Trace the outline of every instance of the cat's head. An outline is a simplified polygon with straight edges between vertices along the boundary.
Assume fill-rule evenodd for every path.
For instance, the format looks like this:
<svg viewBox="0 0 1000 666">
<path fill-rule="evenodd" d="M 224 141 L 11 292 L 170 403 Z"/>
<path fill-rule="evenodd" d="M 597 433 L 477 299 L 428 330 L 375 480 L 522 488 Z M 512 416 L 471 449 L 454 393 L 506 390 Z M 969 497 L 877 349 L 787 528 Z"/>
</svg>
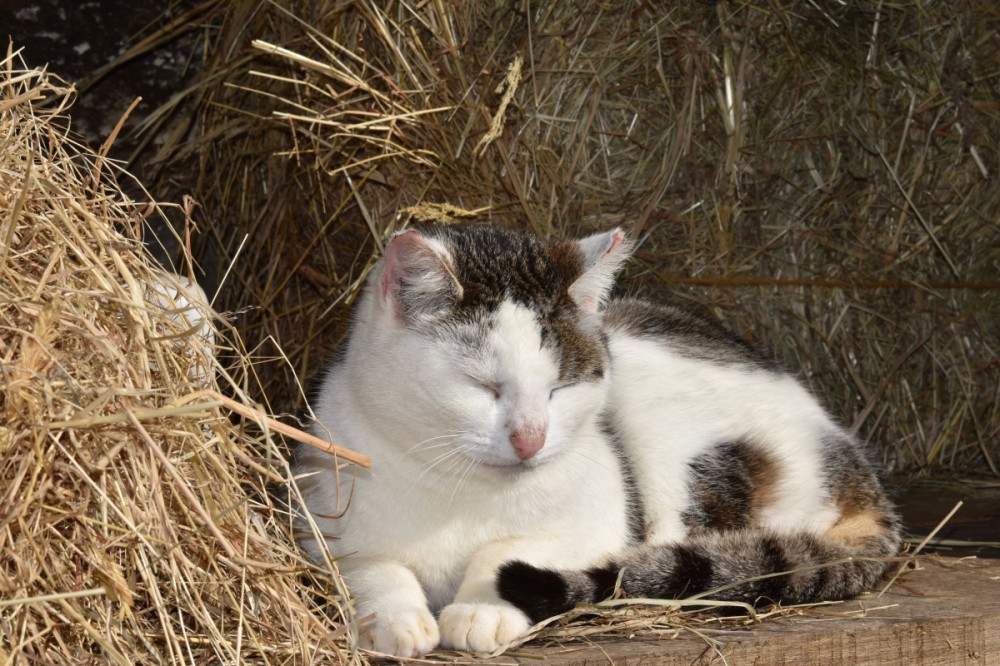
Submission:
<svg viewBox="0 0 1000 666">
<path fill-rule="evenodd" d="M 606 341 L 599 324 L 600 311 L 614 284 L 615 276 L 632 249 L 620 228 L 578 240 L 546 242 L 534 236 L 488 226 L 451 226 L 399 232 L 387 244 L 384 259 L 372 275 L 367 298 L 375 300 L 373 320 L 383 331 L 390 363 L 400 371 L 397 399 L 407 401 L 408 423 L 420 439 L 406 444 L 444 455 L 451 450 L 488 466 L 535 466 L 570 446 L 582 423 L 592 420 L 603 404 L 608 363 Z"/>
</svg>

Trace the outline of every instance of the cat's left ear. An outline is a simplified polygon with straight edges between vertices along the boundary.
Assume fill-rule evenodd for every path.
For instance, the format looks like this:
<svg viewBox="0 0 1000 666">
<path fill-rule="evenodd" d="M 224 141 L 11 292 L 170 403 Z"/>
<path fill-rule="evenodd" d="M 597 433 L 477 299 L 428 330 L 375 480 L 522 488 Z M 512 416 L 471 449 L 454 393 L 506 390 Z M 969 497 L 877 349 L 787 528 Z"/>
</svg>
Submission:
<svg viewBox="0 0 1000 666">
<path fill-rule="evenodd" d="M 610 231 L 593 235 L 576 242 L 583 256 L 583 272 L 569 288 L 569 294 L 580 309 L 591 314 L 596 313 L 609 295 L 614 285 L 616 275 L 624 263 L 631 255 L 634 244 L 626 238 L 623 229 L 617 228 Z"/>
</svg>

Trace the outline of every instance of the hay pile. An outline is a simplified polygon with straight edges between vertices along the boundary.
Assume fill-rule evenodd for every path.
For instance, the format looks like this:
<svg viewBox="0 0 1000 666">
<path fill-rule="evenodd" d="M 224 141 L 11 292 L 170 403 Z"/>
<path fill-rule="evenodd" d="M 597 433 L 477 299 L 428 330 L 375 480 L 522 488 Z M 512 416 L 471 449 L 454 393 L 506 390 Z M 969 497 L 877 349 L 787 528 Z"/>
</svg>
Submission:
<svg viewBox="0 0 1000 666">
<path fill-rule="evenodd" d="M 691 3 L 429 2 L 353 0 L 237 1 L 225 6 L 188 138 L 169 142 L 158 157 L 162 174 L 191 189 L 202 206 L 199 258 L 212 276 L 233 268 L 220 301 L 258 352 L 275 360 L 259 367 L 265 393 L 283 409 L 303 412 L 296 381 L 309 379 L 340 343 L 348 304 L 390 231 L 418 219 L 473 219 L 562 236 L 625 223 L 643 240 L 630 284 L 713 311 L 803 374 L 833 411 L 879 448 L 890 469 L 997 473 L 1000 465 L 1000 225 L 1000 167 L 995 138 L 1000 135 L 1000 94 L 994 69 L 1000 11 L 992 0 L 928 5 L 917 1 L 837 3 Z"/>
<path fill-rule="evenodd" d="M 336 576 L 317 583 L 290 543 L 289 516 L 267 496 L 266 485 L 281 482 L 289 473 L 271 437 L 251 422 L 234 426 L 217 392 L 211 337 L 218 339 L 218 350 L 248 363 L 228 330 L 211 331 L 207 307 L 190 305 L 181 280 L 151 268 L 137 232 L 144 216 L 161 215 L 158 204 L 139 204 L 122 197 L 115 176 L 119 168 L 97 155 L 75 142 L 61 113 L 69 107 L 73 91 L 43 71 L 26 69 L 16 53 L 0 60 L 0 607 L 0 663 L 79 664 L 226 663 L 353 662 Z M 235 396 L 253 384 L 248 367 L 220 376 Z"/>
</svg>

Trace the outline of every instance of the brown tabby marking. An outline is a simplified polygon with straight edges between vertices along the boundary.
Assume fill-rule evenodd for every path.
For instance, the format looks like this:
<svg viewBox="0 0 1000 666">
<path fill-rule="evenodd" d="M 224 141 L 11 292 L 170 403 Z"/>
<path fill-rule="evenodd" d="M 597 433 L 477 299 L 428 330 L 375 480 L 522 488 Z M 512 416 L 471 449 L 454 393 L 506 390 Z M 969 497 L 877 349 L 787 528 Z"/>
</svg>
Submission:
<svg viewBox="0 0 1000 666">
<path fill-rule="evenodd" d="M 690 464 L 691 475 L 690 490 L 691 504 L 684 514 L 684 522 L 694 533 L 701 530 L 722 530 L 743 528 L 754 524 L 761 509 L 769 505 L 773 500 L 779 469 L 775 461 L 762 450 L 746 441 L 718 445 L 714 450 L 696 457 Z"/>
</svg>

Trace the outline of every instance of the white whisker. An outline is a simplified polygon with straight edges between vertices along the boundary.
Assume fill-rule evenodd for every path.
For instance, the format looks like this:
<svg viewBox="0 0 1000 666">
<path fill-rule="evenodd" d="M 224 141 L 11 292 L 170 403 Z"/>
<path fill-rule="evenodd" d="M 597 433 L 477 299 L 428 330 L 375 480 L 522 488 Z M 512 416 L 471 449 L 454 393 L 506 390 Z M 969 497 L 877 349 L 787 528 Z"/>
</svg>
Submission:
<svg viewBox="0 0 1000 666">
<path fill-rule="evenodd" d="M 452 433 L 447 433 L 432 437 L 416 443 L 411 446 L 404 451 L 403 456 L 419 450 L 423 450 L 445 446 L 452 444 L 455 438 L 467 434 L 463 431 L 456 431 Z M 432 441 L 437 443 L 429 445 Z M 437 441 L 439 440 L 447 440 L 445 441 Z"/>
<path fill-rule="evenodd" d="M 447 461 L 450 463 L 438 472 L 446 473 L 456 462 L 461 460 L 464 451 L 463 447 L 459 446 L 445 452 L 429 461 L 421 467 L 421 472 L 417 479 L 421 479 L 426 476 L 428 472 L 442 463 Z"/>
<path fill-rule="evenodd" d="M 452 491 L 451 500 L 453 502 L 460 491 L 468 480 L 471 474 L 480 464 L 480 460 L 468 456 L 466 468 L 459 478 Z"/>
</svg>

